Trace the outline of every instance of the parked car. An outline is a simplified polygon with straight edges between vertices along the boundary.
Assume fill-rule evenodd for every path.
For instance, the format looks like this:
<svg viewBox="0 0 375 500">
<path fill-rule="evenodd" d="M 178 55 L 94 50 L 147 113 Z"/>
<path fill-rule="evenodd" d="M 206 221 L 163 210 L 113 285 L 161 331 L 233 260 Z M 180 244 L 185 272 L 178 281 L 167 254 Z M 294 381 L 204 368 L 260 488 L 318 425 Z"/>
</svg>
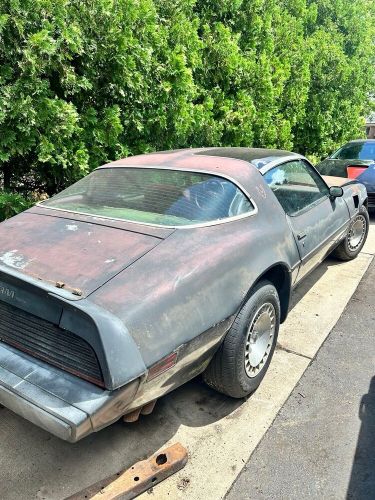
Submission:
<svg viewBox="0 0 375 500">
<path fill-rule="evenodd" d="M 62 439 L 74 442 L 126 415 L 134 420 L 140 411 L 149 412 L 153 401 L 201 373 L 211 387 L 234 398 L 246 397 L 258 387 L 268 368 L 275 348 L 280 323 L 287 319 L 291 290 L 333 250 L 340 259 L 355 259 L 366 240 L 368 230 L 367 193 L 362 184 L 341 179 L 338 187 L 330 177 L 323 178 L 302 155 L 276 150 L 237 148 L 205 148 L 156 153 L 128 158 L 105 165 L 59 194 L 0 224 L 0 403 Z"/>
<path fill-rule="evenodd" d="M 369 139 L 365 140 L 355 140 L 347 143 L 330 156 L 318 164 L 316 167 L 321 174 L 324 175 L 343 177 L 357 180 L 365 185 L 368 193 L 368 205 L 369 209 L 375 209 L 375 139 Z"/>
</svg>

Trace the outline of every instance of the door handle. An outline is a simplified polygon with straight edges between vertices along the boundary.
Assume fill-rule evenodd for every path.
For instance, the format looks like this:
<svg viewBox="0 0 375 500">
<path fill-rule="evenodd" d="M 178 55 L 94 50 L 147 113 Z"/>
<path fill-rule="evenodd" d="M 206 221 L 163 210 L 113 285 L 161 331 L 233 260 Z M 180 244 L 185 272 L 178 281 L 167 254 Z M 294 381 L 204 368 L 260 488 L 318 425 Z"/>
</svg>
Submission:
<svg viewBox="0 0 375 500">
<path fill-rule="evenodd" d="M 297 234 L 297 238 L 300 242 L 302 240 L 306 237 L 306 233 L 301 233 L 303 232 Z"/>
</svg>

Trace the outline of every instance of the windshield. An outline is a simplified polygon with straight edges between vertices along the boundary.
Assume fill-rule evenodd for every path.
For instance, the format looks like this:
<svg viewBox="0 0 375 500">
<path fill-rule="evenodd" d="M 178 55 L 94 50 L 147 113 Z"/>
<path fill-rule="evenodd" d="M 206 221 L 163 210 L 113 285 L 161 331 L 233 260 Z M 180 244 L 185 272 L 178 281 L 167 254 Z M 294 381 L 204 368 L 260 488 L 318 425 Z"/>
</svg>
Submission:
<svg viewBox="0 0 375 500">
<path fill-rule="evenodd" d="M 373 143 L 360 143 L 348 144 L 342 147 L 335 153 L 330 157 L 337 159 L 346 159 L 353 160 L 357 159 L 362 160 L 375 160 L 375 142 Z"/>
<path fill-rule="evenodd" d="M 180 226 L 211 222 L 246 214 L 254 210 L 253 205 L 238 187 L 228 180 L 217 176 L 192 172 L 152 168 L 140 168 L 116 167 L 99 169 L 50 199 L 41 204 L 46 207 L 142 223 L 166 226 Z"/>
</svg>

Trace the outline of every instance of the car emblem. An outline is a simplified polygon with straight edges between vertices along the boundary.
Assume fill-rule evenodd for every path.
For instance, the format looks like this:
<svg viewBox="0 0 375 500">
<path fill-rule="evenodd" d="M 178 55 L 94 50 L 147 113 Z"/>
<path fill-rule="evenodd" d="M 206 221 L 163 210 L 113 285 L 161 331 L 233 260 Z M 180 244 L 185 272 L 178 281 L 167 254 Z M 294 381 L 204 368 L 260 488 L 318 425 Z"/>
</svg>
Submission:
<svg viewBox="0 0 375 500">
<path fill-rule="evenodd" d="M 0 295 L 6 296 L 6 297 L 10 298 L 14 298 L 15 296 L 15 291 L 8 288 L 4 286 L 0 285 Z"/>
</svg>

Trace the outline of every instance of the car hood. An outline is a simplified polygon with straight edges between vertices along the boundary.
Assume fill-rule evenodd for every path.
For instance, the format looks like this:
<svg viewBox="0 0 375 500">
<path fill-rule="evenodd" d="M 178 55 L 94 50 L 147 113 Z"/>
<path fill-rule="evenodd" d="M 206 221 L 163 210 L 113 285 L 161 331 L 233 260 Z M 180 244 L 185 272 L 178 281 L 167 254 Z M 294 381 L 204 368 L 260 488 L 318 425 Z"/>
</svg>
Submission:
<svg viewBox="0 0 375 500">
<path fill-rule="evenodd" d="M 340 177 L 348 177 L 347 172 L 347 166 L 369 166 L 375 162 L 372 160 L 346 160 L 328 158 L 316 165 L 317 170 L 323 175 L 333 176 Z"/>
<path fill-rule="evenodd" d="M 93 220 L 77 220 L 56 216 L 47 216 L 29 210 L 0 224 L 0 265 L 2 270 L 15 269 L 20 273 L 30 276 L 55 287 L 57 295 L 60 289 L 65 295 L 69 291 L 75 299 L 86 297 L 127 267 L 158 245 L 166 235 L 156 236 L 121 227 L 112 227 L 106 223 L 102 225 Z"/>
</svg>

